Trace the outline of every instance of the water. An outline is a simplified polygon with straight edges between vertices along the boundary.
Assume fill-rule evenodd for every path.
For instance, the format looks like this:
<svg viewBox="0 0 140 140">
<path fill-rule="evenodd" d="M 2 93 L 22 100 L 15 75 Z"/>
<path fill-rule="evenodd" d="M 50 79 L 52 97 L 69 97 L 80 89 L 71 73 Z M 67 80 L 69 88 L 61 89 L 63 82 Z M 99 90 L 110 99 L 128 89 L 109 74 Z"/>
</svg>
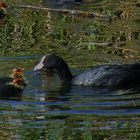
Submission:
<svg viewBox="0 0 140 140">
<path fill-rule="evenodd" d="M 34 55 L 30 56 L 4 57 L 0 57 L 0 60 L 3 64 L 1 69 L 5 69 L 5 75 L 8 75 L 9 71 L 8 67 L 14 68 L 16 63 L 16 65 L 22 65 L 25 69 L 25 76 L 28 81 L 28 85 L 21 95 L 13 100 L 8 100 L 0 99 L 0 128 L 1 134 L 0 138 L 3 139 L 7 136 L 7 139 L 82 139 L 86 140 L 95 138 L 96 139 L 102 139 L 109 138 L 113 139 L 117 138 L 122 139 L 131 139 L 135 138 L 139 136 L 139 131 L 140 99 L 140 92 L 136 89 L 115 89 L 107 88 L 85 87 L 76 86 L 66 87 L 61 87 L 60 81 L 56 75 L 52 78 L 53 77 L 46 77 L 45 73 L 35 74 L 33 70 L 34 63 L 38 60 L 41 55 Z M 77 73 L 83 70 L 75 68 L 71 68 L 72 73 Z M 33 62 L 31 63 L 27 65 L 28 62 Z"/>
</svg>

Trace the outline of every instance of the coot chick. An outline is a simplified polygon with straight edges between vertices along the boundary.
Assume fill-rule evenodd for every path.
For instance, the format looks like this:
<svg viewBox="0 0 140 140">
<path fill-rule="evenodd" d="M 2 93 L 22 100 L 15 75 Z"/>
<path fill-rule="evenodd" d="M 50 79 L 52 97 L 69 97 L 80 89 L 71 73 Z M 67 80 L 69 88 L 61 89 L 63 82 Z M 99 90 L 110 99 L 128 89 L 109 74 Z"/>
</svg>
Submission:
<svg viewBox="0 0 140 140">
<path fill-rule="evenodd" d="M 140 85 L 140 63 L 124 64 L 110 64 L 95 66 L 95 67 L 85 71 L 75 76 L 72 75 L 67 64 L 66 63 L 62 58 L 56 55 L 52 54 L 48 54 L 48 55 L 43 56 L 40 62 L 35 66 L 34 71 L 37 71 L 42 69 L 47 70 L 51 70 L 57 73 L 60 78 L 62 82 L 62 84 L 69 83 L 76 85 L 91 86 L 108 86 L 112 87 L 127 86 L 131 85 L 136 86 Z"/>
<path fill-rule="evenodd" d="M 1 77 L 0 80 L 0 98 L 14 97 L 18 95 L 18 94 L 22 92 L 26 85 L 26 82 L 24 77 L 23 74 L 24 69 L 18 68 L 14 69 L 13 68 L 13 72 L 11 76 L 9 77 Z"/>
<path fill-rule="evenodd" d="M 6 10 L 7 6 L 4 2 L 0 2 L 0 19 L 3 19 L 5 16 L 7 12 Z"/>
</svg>

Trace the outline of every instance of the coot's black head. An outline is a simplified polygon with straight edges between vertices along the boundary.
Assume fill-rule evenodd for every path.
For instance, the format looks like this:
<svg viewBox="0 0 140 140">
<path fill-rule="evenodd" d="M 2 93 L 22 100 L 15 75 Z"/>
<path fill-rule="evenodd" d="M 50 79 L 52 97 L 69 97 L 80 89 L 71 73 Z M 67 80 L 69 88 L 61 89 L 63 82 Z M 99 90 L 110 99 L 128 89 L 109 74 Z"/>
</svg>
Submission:
<svg viewBox="0 0 140 140">
<path fill-rule="evenodd" d="M 34 67 L 34 71 L 44 70 L 48 71 L 46 70 L 50 70 L 56 72 L 62 81 L 63 82 L 70 81 L 72 78 L 73 77 L 68 67 L 68 66 L 64 60 L 60 57 L 56 55 L 52 54 L 48 54 L 48 55 L 43 56 L 38 64 Z"/>
<path fill-rule="evenodd" d="M 39 63 L 34 67 L 34 71 L 43 70 L 52 70 L 58 67 L 60 66 L 58 65 L 64 65 L 65 62 L 63 62 L 64 60 L 58 56 L 57 56 L 53 54 L 47 54 L 49 55 L 44 55 L 41 59 Z"/>
</svg>

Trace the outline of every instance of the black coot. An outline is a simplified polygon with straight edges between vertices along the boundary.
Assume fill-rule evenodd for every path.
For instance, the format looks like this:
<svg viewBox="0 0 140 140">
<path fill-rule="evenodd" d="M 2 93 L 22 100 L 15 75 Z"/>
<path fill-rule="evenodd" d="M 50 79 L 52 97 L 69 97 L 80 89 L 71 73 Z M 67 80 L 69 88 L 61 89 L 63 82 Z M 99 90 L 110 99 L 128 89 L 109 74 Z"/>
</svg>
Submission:
<svg viewBox="0 0 140 140">
<path fill-rule="evenodd" d="M 34 71 L 42 70 L 40 69 L 55 71 L 53 72 L 57 73 L 60 78 L 62 82 L 62 84 L 71 83 L 69 84 L 88 86 L 108 86 L 112 87 L 119 86 L 136 86 L 140 85 L 140 63 L 124 64 L 111 64 L 101 65 L 94 67 L 79 74 L 74 76 L 72 75 L 68 66 L 64 60 L 60 57 L 56 55 L 52 54 L 48 54 L 48 55 L 43 56 L 40 62 L 35 66 Z"/>
</svg>

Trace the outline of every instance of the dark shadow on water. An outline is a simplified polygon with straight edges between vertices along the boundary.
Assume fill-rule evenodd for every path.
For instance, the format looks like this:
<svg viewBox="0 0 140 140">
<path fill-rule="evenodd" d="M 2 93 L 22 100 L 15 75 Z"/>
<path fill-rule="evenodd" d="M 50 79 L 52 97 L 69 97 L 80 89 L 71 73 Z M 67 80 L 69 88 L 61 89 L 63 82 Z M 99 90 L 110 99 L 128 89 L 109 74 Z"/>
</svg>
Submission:
<svg viewBox="0 0 140 140">
<path fill-rule="evenodd" d="M 22 99 L 22 91 L 21 90 L 19 91 L 13 91 L 9 92 L 11 91 L 6 92 L 4 91 L 0 93 L 0 100 L 14 100 L 21 101 Z"/>
</svg>

